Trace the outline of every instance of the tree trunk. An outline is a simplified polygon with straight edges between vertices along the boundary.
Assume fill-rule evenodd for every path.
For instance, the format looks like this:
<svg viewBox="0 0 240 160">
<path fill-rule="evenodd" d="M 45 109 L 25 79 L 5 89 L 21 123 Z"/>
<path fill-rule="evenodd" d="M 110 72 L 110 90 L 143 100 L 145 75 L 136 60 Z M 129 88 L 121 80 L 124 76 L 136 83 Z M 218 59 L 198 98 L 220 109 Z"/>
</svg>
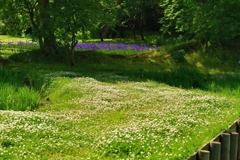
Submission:
<svg viewBox="0 0 240 160">
<path fill-rule="evenodd" d="M 117 31 L 116 33 L 115 29 L 112 29 L 112 36 L 111 36 L 113 40 L 117 35 Z"/>
<path fill-rule="evenodd" d="M 119 37 L 121 38 L 125 38 L 124 29 L 124 27 L 120 26 L 119 29 Z"/>
<path fill-rule="evenodd" d="M 71 48 L 71 56 L 70 60 L 71 66 L 75 66 L 76 62 L 75 64 L 75 48 L 78 42 L 76 39 L 76 37 L 75 33 L 72 33 L 72 37 Z"/>
<path fill-rule="evenodd" d="M 36 7 L 36 5 L 35 5 L 31 8 L 32 7 L 28 7 L 28 12 L 30 19 L 31 25 L 32 23 L 33 30 L 38 31 L 41 29 L 38 27 L 40 26 L 36 25 L 40 23 L 36 20 L 35 22 L 34 18 L 35 14 L 34 16 L 34 7 Z M 39 34 L 39 32 L 36 36 L 38 40 L 39 44 L 41 50 L 44 50 L 42 35 Z"/>
<path fill-rule="evenodd" d="M 141 39 L 144 40 L 143 30 L 143 26 L 141 20 L 140 23 L 140 31 Z"/>
<path fill-rule="evenodd" d="M 133 38 L 136 39 L 135 28 L 134 26 L 132 29 L 133 34 Z"/>
<path fill-rule="evenodd" d="M 46 11 L 48 9 L 49 1 L 50 0 L 38 0 L 38 3 L 40 11 L 40 20 L 41 26 L 40 30 L 42 31 L 43 43 L 43 50 L 47 53 L 55 54 L 56 52 L 56 40 L 53 29 L 52 30 L 50 16 Z"/>
<path fill-rule="evenodd" d="M 104 41 L 102 33 L 102 29 L 99 30 L 99 36 L 102 43 Z"/>
<path fill-rule="evenodd" d="M 75 66 L 76 62 L 75 64 L 75 53 L 74 48 L 71 52 L 71 59 L 70 60 L 71 66 Z"/>
<path fill-rule="evenodd" d="M 38 37 L 39 45 L 41 50 L 44 51 L 44 48 L 42 36 L 39 35 Z"/>
</svg>

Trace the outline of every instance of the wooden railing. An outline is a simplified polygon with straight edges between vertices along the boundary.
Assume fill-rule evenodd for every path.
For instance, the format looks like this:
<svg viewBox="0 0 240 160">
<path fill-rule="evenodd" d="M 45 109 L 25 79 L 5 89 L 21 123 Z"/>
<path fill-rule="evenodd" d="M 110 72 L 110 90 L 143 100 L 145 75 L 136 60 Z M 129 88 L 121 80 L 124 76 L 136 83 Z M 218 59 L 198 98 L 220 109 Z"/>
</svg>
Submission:
<svg viewBox="0 0 240 160">
<path fill-rule="evenodd" d="M 236 121 L 228 128 L 228 129 L 218 135 L 209 142 L 202 147 L 196 152 L 194 154 L 187 158 L 187 160 L 240 160 L 240 140 L 239 136 L 240 132 L 240 119 Z"/>
</svg>

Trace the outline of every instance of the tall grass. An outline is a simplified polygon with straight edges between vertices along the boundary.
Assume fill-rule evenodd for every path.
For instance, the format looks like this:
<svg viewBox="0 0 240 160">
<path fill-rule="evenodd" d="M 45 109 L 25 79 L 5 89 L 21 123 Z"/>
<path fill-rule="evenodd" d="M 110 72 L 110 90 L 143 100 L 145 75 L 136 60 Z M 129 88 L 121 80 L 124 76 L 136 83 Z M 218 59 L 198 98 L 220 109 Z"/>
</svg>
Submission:
<svg viewBox="0 0 240 160">
<path fill-rule="evenodd" d="M 207 79 L 207 76 L 203 73 L 199 71 L 194 69 L 190 69 L 183 67 L 179 67 L 179 68 L 169 71 L 159 72 L 153 71 L 133 72 L 129 72 L 119 73 L 122 75 L 130 75 L 133 77 L 141 78 L 143 80 L 150 79 L 158 82 L 167 84 L 171 86 L 188 89 L 196 89 L 196 88 L 200 89 L 204 89 L 205 84 Z"/>
<path fill-rule="evenodd" d="M 128 72 L 120 73 L 120 75 L 127 75 L 137 79 L 145 80 L 150 79 L 148 80 L 153 80 L 158 82 L 167 84 L 171 86 L 187 89 L 198 89 L 218 94 L 222 94 L 227 95 L 234 96 L 238 97 L 240 94 L 240 75 L 238 74 L 206 74 L 198 70 L 194 69 L 189 69 L 185 67 L 180 67 L 176 69 L 171 71 L 159 72 L 150 71 L 136 72 Z"/>
<path fill-rule="evenodd" d="M 210 77 L 206 84 L 204 89 L 211 92 L 218 93 L 222 93 L 226 95 L 234 96 L 238 97 L 240 94 L 240 75 L 217 75 L 214 77 Z"/>
<path fill-rule="evenodd" d="M 31 111 L 35 109 L 39 106 L 40 97 L 40 93 L 32 88 L 31 87 L 31 83 L 29 79 L 22 73 L 3 68 L 0 68 L 0 76 L 1 74 L 0 81 L 0 110 L 8 110 L 23 111 L 27 111 L 25 110 Z"/>
<path fill-rule="evenodd" d="M 21 87 L 17 87 L 13 85 L 4 83 L 2 85 L 0 82 L 1 87 L 0 88 L 0 110 L 5 110 L 24 111 L 32 111 L 38 107 L 40 98 L 39 93 L 33 90 L 28 88 L 27 86 Z"/>
</svg>

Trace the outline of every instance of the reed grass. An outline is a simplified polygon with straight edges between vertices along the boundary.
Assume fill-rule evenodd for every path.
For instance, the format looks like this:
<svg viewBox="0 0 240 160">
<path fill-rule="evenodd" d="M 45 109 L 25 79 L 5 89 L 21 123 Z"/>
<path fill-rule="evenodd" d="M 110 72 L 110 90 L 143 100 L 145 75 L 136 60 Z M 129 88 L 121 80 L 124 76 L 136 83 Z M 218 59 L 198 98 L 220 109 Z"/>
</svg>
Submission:
<svg viewBox="0 0 240 160">
<path fill-rule="evenodd" d="M 30 81 L 32 81 L 27 78 L 27 76 L 22 73 L 17 72 L 3 68 L 0 68 L 0 76 L 1 74 L 0 81 L 0 110 L 4 110 L 25 111 L 32 111 L 36 109 L 39 105 L 40 99 L 40 93 L 32 88 L 31 87 Z"/>
</svg>

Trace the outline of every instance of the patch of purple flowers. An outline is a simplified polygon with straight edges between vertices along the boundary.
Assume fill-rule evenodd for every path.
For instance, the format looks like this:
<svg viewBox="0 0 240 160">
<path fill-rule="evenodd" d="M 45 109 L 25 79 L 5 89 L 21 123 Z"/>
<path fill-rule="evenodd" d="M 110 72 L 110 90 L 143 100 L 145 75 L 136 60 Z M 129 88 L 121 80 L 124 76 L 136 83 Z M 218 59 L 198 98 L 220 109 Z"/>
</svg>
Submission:
<svg viewBox="0 0 240 160">
<path fill-rule="evenodd" d="M 158 49 L 159 47 L 144 45 L 132 44 L 116 43 L 112 43 L 106 42 L 108 43 L 99 42 L 101 43 L 78 43 L 76 46 L 76 50 L 107 50 L 105 51 L 119 50 L 126 51 L 124 50 L 141 51 L 147 51 L 155 49 Z"/>
<path fill-rule="evenodd" d="M 24 46 L 31 46 L 35 47 L 37 45 L 33 42 L 28 40 L 24 42 L 22 41 L 13 42 L 15 41 L 10 42 L 12 41 L 8 42 L 0 41 L 0 44 L 10 46 L 21 46 L 19 47 Z"/>
<path fill-rule="evenodd" d="M 16 44 L 19 46 L 25 46 L 23 45 L 34 46 L 35 48 L 36 44 L 33 42 L 28 40 L 26 42 L 20 41 L 19 40 Z"/>
<path fill-rule="evenodd" d="M 29 50 L 37 49 L 38 47 L 39 46 L 35 43 L 31 41 L 27 40 L 28 41 L 23 42 L 25 41 L 0 41 L 0 50 L 9 50 L 16 51 Z"/>
</svg>

